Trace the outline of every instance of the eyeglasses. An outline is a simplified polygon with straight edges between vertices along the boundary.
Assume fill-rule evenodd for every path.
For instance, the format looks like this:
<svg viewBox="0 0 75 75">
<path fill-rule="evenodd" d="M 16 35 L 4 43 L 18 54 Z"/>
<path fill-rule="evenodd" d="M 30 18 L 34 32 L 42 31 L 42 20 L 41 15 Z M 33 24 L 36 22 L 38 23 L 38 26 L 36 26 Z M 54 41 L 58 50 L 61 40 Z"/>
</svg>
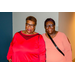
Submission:
<svg viewBox="0 0 75 75">
<path fill-rule="evenodd" d="M 26 26 L 29 27 L 29 25 L 32 29 L 35 25 L 34 24 L 30 24 L 26 23 Z"/>
<path fill-rule="evenodd" d="M 53 28 L 54 26 L 54 24 L 50 24 L 52 25 L 46 25 L 46 28 L 50 28 L 48 27 Z"/>
</svg>

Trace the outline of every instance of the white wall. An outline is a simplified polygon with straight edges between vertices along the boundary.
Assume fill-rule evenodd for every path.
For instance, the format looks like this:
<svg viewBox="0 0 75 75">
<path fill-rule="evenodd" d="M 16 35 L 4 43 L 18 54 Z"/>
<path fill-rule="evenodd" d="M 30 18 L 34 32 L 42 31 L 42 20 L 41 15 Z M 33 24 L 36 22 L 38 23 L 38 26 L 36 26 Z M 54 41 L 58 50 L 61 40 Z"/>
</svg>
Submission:
<svg viewBox="0 0 75 75">
<path fill-rule="evenodd" d="M 44 22 L 46 18 L 53 18 L 55 20 L 56 24 L 56 30 L 58 30 L 58 12 L 13 12 L 13 35 L 17 32 L 21 30 L 25 30 L 25 21 L 26 17 L 30 16 L 34 16 L 37 20 L 37 24 L 36 29 L 35 31 L 41 34 L 45 32 L 44 26 Z"/>
</svg>

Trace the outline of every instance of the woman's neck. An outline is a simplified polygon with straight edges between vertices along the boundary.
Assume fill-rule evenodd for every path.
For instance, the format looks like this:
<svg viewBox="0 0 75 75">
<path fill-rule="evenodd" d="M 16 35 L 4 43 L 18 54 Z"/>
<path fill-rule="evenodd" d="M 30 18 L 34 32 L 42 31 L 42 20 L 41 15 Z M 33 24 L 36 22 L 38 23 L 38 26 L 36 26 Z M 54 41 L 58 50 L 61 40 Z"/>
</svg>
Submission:
<svg viewBox="0 0 75 75">
<path fill-rule="evenodd" d="M 55 37 L 58 32 L 58 31 L 53 32 L 55 33 L 49 34 L 53 39 Z M 46 32 L 46 36 L 49 38 L 47 33 Z"/>
<path fill-rule="evenodd" d="M 21 31 L 25 34 L 29 35 L 36 34 L 36 32 L 34 32 L 30 34 L 27 33 L 26 30 Z"/>
</svg>

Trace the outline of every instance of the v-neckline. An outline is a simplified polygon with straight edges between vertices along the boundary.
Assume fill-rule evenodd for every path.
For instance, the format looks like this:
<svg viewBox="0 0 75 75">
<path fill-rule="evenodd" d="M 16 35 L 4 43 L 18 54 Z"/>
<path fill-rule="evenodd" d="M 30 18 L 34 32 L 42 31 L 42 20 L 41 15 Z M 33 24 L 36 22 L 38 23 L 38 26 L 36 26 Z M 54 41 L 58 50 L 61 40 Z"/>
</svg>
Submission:
<svg viewBox="0 0 75 75">
<path fill-rule="evenodd" d="M 22 33 L 22 31 L 18 32 L 24 39 L 28 40 L 37 35 L 39 35 L 39 33 L 34 34 L 30 35 L 29 35 Z"/>
<path fill-rule="evenodd" d="M 51 38 L 54 39 L 56 38 L 59 32 L 58 31 L 56 35 L 54 36 L 56 37 Z M 48 40 L 49 39 L 46 35 L 46 34 L 45 32 L 45 36 Z"/>
</svg>

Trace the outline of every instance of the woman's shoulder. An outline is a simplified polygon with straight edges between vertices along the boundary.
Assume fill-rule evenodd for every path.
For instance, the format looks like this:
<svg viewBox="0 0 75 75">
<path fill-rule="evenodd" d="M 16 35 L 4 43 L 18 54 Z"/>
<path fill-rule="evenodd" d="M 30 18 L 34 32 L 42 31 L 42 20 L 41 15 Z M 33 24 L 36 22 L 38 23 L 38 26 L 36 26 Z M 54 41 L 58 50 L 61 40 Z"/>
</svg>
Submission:
<svg viewBox="0 0 75 75">
<path fill-rule="evenodd" d="M 66 39 L 67 38 L 66 34 L 62 32 L 58 32 L 58 37 L 60 37 L 62 39 Z"/>
<path fill-rule="evenodd" d="M 15 33 L 14 36 L 18 36 L 18 34 L 22 31 L 19 31 Z"/>
<path fill-rule="evenodd" d="M 61 36 L 65 43 L 66 40 L 67 41 L 70 43 L 70 41 L 66 34 L 62 32 L 59 32 L 63 35 Z"/>
<path fill-rule="evenodd" d="M 46 33 L 43 33 L 42 36 L 44 37 Z"/>
<path fill-rule="evenodd" d="M 35 35 L 39 35 L 38 36 L 41 40 L 43 38 L 42 34 L 41 34 L 37 32 L 35 32 Z"/>
<path fill-rule="evenodd" d="M 41 34 L 44 35 L 45 35 L 45 33 Z"/>
<path fill-rule="evenodd" d="M 58 34 L 61 36 L 66 36 L 65 33 L 58 31 Z"/>
</svg>

